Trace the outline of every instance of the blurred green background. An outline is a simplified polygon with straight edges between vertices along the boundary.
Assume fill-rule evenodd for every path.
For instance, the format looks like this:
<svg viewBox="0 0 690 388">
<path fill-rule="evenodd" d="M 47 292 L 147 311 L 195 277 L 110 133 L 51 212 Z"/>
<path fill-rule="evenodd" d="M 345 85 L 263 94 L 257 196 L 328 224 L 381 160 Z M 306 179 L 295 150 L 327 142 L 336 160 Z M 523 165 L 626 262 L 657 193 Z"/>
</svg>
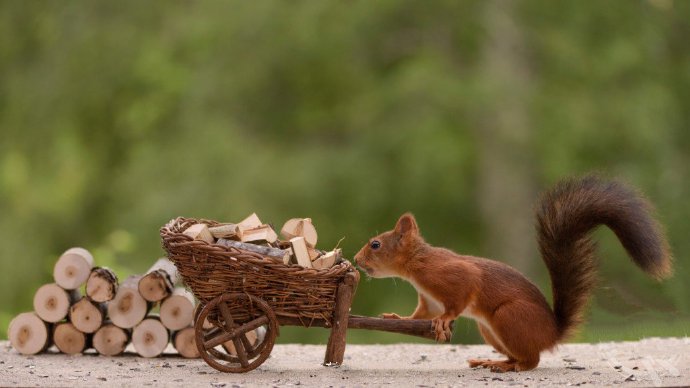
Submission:
<svg viewBox="0 0 690 388">
<path fill-rule="evenodd" d="M 369 236 L 391 228 L 401 212 L 413 211 L 428 242 L 464 253 L 500 259 L 522 270 L 550 296 L 549 280 L 534 243 L 532 206 L 539 192 L 562 178 L 594 170 L 622 178 L 641 188 L 657 206 L 676 255 L 676 277 L 658 285 L 630 263 L 610 230 L 599 230 L 602 281 L 592 301 L 589 320 L 576 341 L 635 339 L 645 336 L 686 336 L 690 330 L 689 240 L 690 218 L 690 2 L 665 0 L 575 1 L 263 1 L 117 1 L 0 1 L 0 323 L 2 337 L 13 314 L 32 309 L 32 294 L 43 283 L 51 282 L 52 266 L 63 250 L 80 245 L 92 251 L 98 264 L 113 267 L 121 277 L 146 270 L 162 253 L 158 229 L 176 215 L 236 222 L 252 212 L 278 226 L 291 217 L 312 217 L 319 233 L 319 246 L 328 250 L 341 239 L 346 257 L 352 257 Z M 401 279 L 362 280 L 352 312 L 371 315 L 392 311 L 407 315 L 417 305 L 414 289 Z M 278 341 L 324 343 L 326 330 L 284 329 Z M 352 330 L 348 335 L 351 343 L 416 341 L 410 337 Z M 454 343 L 480 343 L 475 326 L 462 318 L 456 324 Z"/>
</svg>

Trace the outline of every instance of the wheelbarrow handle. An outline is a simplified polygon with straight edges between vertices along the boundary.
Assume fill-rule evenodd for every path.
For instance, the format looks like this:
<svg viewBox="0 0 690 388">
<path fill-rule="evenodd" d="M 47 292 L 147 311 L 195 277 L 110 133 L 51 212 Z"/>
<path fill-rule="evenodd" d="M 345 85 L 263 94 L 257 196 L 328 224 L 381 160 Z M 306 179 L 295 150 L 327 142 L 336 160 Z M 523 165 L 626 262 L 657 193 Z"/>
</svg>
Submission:
<svg viewBox="0 0 690 388">
<path fill-rule="evenodd" d="M 420 319 L 386 319 L 354 315 L 349 315 L 348 322 L 348 329 L 356 329 L 375 330 L 414 336 L 432 340 L 435 340 L 435 334 L 432 328 L 432 321 Z M 316 327 L 321 327 L 330 328 L 331 326 L 324 319 L 314 319 L 312 320 L 281 316 L 278 319 L 281 325 Z"/>
<path fill-rule="evenodd" d="M 428 339 L 435 340 L 435 334 L 432 327 L 432 321 L 424 319 L 387 319 L 354 315 L 350 315 L 348 322 L 348 329 L 360 329 L 375 330 L 421 337 Z"/>
</svg>

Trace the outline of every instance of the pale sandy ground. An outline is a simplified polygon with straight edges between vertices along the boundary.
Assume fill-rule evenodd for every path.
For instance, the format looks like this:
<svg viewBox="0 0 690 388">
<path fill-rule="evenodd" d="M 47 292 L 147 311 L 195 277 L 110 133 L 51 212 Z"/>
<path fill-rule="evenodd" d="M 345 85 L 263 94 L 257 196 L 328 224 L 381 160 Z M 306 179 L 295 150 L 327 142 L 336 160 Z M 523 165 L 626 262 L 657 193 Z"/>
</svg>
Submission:
<svg viewBox="0 0 690 388">
<path fill-rule="evenodd" d="M 145 359 L 131 354 L 112 358 L 93 355 L 68 356 L 54 353 L 24 357 L 10 348 L 8 342 L 0 342 L 0 386 L 203 386 L 207 387 L 288 386 L 454 386 L 683 386 L 690 385 L 690 338 L 662 339 L 653 338 L 635 342 L 563 345 L 556 352 L 544 354 L 539 368 L 531 372 L 497 374 L 481 369 L 473 370 L 468 368 L 465 359 L 475 357 L 496 357 L 489 347 L 481 345 L 466 346 L 450 345 L 348 345 L 345 364 L 338 368 L 321 367 L 325 346 L 311 345 L 276 345 L 270 358 L 258 369 L 246 374 L 223 374 L 209 367 L 201 360 L 187 360 L 174 355 L 153 359 Z"/>
</svg>

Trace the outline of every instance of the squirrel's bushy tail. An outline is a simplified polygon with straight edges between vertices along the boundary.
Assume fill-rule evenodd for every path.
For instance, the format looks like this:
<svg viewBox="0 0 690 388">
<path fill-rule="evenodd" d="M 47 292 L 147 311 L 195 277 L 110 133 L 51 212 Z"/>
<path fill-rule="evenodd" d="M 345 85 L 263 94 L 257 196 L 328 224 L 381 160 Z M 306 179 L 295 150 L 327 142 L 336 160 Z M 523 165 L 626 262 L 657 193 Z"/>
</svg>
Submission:
<svg viewBox="0 0 690 388">
<path fill-rule="evenodd" d="M 544 194 L 537 206 L 536 213 L 539 249 L 550 274 L 553 293 L 553 308 L 559 332 L 559 338 L 563 339 L 570 335 L 581 322 L 583 313 L 596 279 L 595 244 L 589 235 L 598 225 L 606 225 L 614 232 L 634 262 L 643 270 L 657 279 L 669 276 L 672 271 L 670 248 L 661 228 L 653 217 L 653 209 L 649 202 L 632 188 L 618 182 L 605 180 L 593 175 L 563 181 Z"/>
</svg>

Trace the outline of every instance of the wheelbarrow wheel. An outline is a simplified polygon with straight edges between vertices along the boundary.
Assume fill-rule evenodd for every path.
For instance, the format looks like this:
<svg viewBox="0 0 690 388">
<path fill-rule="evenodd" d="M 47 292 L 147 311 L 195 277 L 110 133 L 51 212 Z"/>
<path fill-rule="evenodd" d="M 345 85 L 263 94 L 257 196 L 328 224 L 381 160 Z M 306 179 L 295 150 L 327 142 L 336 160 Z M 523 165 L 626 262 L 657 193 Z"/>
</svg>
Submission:
<svg viewBox="0 0 690 388">
<path fill-rule="evenodd" d="M 270 306 L 260 298 L 251 295 L 239 293 L 227 293 L 214 298 L 200 310 L 195 320 L 196 343 L 201 357 L 212 367 L 222 372 L 241 373 L 250 371 L 258 367 L 269 357 L 278 334 L 278 321 Z M 253 344 L 247 337 L 247 333 L 263 327 L 264 336 Z M 223 350 L 223 344 L 232 344 L 235 350 L 236 356 Z M 204 327 L 205 319 L 215 327 L 209 329 Z"/>
</svg>

